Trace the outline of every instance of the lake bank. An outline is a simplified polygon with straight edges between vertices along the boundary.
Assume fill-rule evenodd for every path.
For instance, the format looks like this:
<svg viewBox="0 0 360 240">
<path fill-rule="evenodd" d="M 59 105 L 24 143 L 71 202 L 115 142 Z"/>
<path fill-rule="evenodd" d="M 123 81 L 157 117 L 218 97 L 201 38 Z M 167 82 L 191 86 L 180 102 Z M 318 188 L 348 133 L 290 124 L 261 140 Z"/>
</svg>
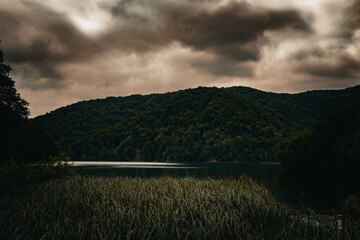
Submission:
<svg viewBox="0 0 360 240">
<path fill-rule="evenodd" d="M 285 202 L 291 206 L 305 210 L 308 208 L 318 211 L 332 211 L 338 209 L 340 200 L 344 199 L 346 196 L 360 192 L 360 188 L 354 184 L 356 182 L 343 178 L 327 178 L 320 176 L 314 176 L 304 175 L 300 176 L 290 175 L 286 173 L 284 168 L 279 163 L 269 162 L 100 162 L 87 162 L 73 161 L 72 163 L 79 175 L 102 176 L 137 177 L 146 178 L 167 176 L 174 177 L 192 177 L 201 179 L 210 178 L 218 179 L 231 177 L 236 179 L 244 175 L 248 176 L 260 183 L 265 185 L 278 199 Z"/>
<path fill-rule="evenodd" d="M 118 238 L 123 239 L 259 239 L 354 239 L 355 234 L 349 226 L 344 225 L 340 232 L 336 222 L 315 214 L 310 215 L 310 219 L 320 223 L 315 226 L 307 223 L 302 215 L 294 209 L 276 200 L 268 190 L 247 177 L 236 179 L 198 179 L 189 177 L 179 178 L 164 177 L 150 178 L 106 177 L 81 177 L 77 176 L 64 179 L 52 180 L 42 184 L 25 187 L 12 195 L 0 197 L 0 234 L 2 239 L 17 238 L 23 238 L 38 239 L 43 238 L 82 239 Z"/>
</svg>

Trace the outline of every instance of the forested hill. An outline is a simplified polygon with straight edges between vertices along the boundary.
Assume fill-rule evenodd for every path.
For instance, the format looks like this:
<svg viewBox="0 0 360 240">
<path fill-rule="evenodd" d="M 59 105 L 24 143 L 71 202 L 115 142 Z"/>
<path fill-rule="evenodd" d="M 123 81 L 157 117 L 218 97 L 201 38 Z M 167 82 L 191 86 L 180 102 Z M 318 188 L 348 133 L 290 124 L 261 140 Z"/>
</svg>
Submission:
<svg viewBox="0 0 360 240">
<path fill-rule="evenodd" d="M 328 116 L 342 109 L 360 104 L 360 85 L 343 90 L 310 91 L 298 94 L 280 94 L 265 92 L 245 87 L 219 88 L 206 88 L 202 87 L 163 94 L 153 94 L 144 96 L 136 95 L 125 97 L 113 97 L 81 102 L 61 108 L 32 120 L 49 131 L 62 149 L 68 153 L 73 160 L 124 161 L 140 160 L 149 161 L 265 161 L 274 160 L 274 153 L 276 145 L 285 137 L 296 134 Z"/>
<path fill-rule="evenodd" d="M 289 137 L 280 142 L 276 156 L 287 169 L 290 173 L 311 174 L 318 176 L 320 172 L 330 175 L 359 176 L 360 172 L 360 107 L 350 109 L 342 110 L 317 124 L 310 130 L 306 130 L 297 135 Z"/>
</svg>

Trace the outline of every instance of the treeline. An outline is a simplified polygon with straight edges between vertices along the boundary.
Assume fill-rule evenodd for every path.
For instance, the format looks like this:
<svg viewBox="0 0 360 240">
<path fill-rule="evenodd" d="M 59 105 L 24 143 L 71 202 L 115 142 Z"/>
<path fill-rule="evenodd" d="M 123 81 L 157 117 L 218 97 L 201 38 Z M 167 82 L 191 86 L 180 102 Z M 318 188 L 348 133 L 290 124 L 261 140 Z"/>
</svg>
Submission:
<svg viewBox="0 0 360 240">
<path fill-rule="evenodd" d="M 27 184 L 74 174 L 74 170 L 66 163 L 70 160 L 66 153 L 60 153 L 57 145 L 54 140 L 44 129 L 40 127 L 34 122 L 28 119 L 30 112 L 28 108 L 29 103 L 24 99 L 20 95 L 15 87 L 15 81 L 10 77 L 11 67 L 5 63 L 4 56 L 0 49 L 0 194 L 6 196 L 11 192 L 15 190 L 21 185 Z"/>
<path fill-rule="evenodd" d="M 148 161 L 267 161 L 275 159 L 276 145 L 284 138 L 298 133 L 314 124 L 318 121 L 346 106 L 354 105 L 359 100 L 360 92 L 360 86 L 348 89 L 335 91 L 314 91 L 298 94 L 275 94 L 244 87 L 222 88 L 198 88 L 163 94 L 155 94 L 143 96 L 137 95 L 126 97 L 116 97 L 80 102 L 57 110 L 34 119 L 33 121 L 48 130 L 54 137 L 62 151 L 66 151 L 73 160 L 122 161 L 131 161 L 135 160 Z"/>
<path fill-rule="evenodd" d="M 349 174 L 354 176 L 360 174 L 360 107 L 343 110 L 321 122 L 316 125 L 310 130 L 303 131 L 301 134 L 287 138 L 280 143 L 276 155 L 279 161 L 290 171 L 315 174 L 324 173 L 332 175 L 345 174 Z"/>
</svg>

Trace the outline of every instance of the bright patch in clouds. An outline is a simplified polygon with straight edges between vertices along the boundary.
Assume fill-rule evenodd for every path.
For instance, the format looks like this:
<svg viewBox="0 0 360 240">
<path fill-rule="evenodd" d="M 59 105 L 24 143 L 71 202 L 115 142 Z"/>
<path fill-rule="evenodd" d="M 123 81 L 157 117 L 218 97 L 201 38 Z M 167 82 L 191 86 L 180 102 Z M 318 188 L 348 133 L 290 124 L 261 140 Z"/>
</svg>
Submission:
<svg viewBox="0 0 360 240">
<path fill-rule="evenodd" d="M 112 18 L 110 13 L 100 8 L 100 5 L 110 1 L 98 0 L 65 0 L 61 1 L 55 0 L 46 1 L 38 0 L 33 1 L 43 5 L 52 10 L 56 12 L 59 12 L 67 16 L 83 33 L 91 35 L 99 34 L 103 33 L 106 29 L 112 25 Z"/>
<path fill-rule="evenodd" d="M 70 17 L 79 29 L 85 33 L 90 34 L 97 34 L 106 27 L 105 23 L 99 21 L 83 18 L 85 17 L 75 16 L 70 16 Z"/>
</svg>

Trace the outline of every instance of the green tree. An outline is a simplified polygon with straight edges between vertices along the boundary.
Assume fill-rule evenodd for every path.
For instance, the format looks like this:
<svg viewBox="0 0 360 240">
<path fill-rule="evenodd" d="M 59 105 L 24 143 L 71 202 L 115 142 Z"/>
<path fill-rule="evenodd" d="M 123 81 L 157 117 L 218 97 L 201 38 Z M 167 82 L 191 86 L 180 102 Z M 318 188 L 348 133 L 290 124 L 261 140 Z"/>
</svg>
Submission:
<svg viewBox="0 0 360 240">
<path fill-rule="evenodd" d="M 154 145 L 153 145 L 152 141 L 148 140 L 148 141 L 144 143 L 142 150 L 142 156 L 144 161 L 154 161 L 155 151 Z"/>
<path fill-rule="evenodd" d="M 30 113 L 27 106 L 29 105 L 27 101 L 20 97 L 20 95 L 15 88 L 15 83 L 9 75 L 10 71 L 12 70 L 10 66 L 5 64 L 4 63 L 4 56 L 2 51 L 0 49 L 0 103 L 6 106 L 12 110 L 16 113 L 21 117 L 25 119 L 27 119 Z"/>
</svg>

